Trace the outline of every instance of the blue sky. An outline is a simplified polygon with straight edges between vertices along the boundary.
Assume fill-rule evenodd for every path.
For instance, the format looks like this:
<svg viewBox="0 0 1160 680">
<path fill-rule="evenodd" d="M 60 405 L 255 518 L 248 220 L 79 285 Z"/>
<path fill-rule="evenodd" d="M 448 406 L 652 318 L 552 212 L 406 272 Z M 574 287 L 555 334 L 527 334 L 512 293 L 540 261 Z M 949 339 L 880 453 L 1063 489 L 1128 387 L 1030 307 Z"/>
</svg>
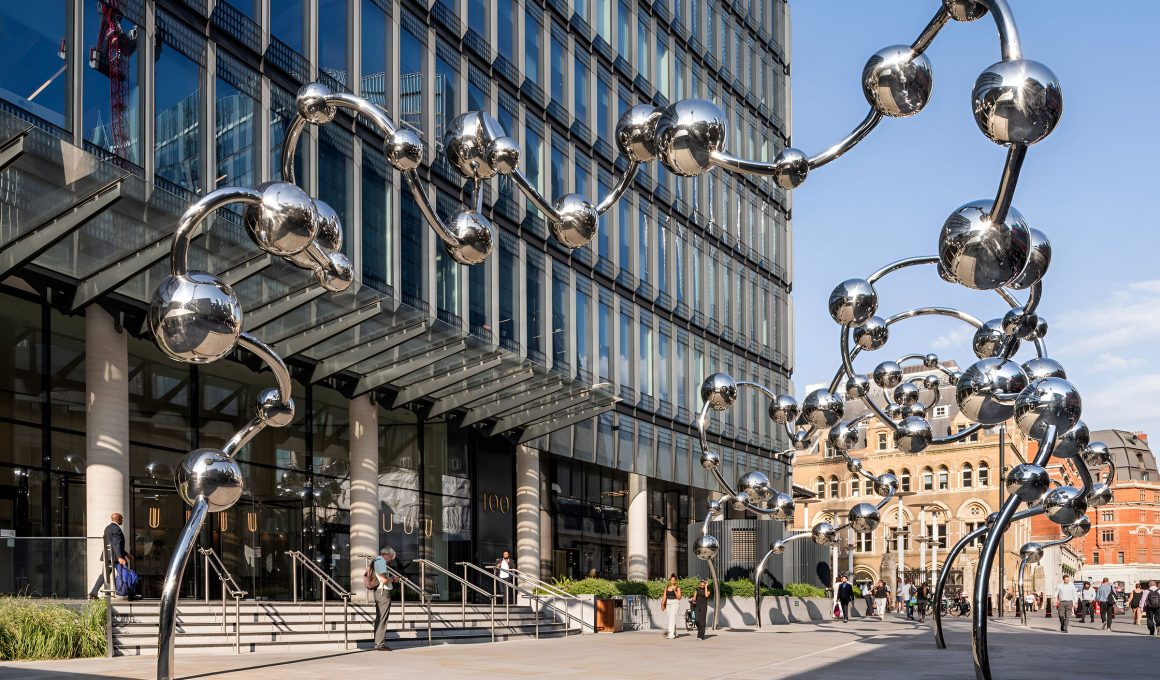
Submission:
<svg viewBox="0 0 1160 680">
<path fill-rule="evenodd" d="M 1010 0 L 1022 36 L 1024 56 L 1047 64 L 1061 80 L 1065 115 L 1053 134 L 1030 149 L 1013 203 L 1032 226 L 1046 232 L 1054 249 L 1040 312 L 1051 327 L 1046 341 L 1051 355 L 1062 362 L 1083 397 L 1083 417 L 1092 429 L 1113 428 L 1160 434 L 1160 272 L 1156 265 L 1160 242 L 1156 224 L 1159 96 L 1156 85 L 1160 51 L 1154 28 L 1160 24 L 1160 2 L 1087 3 Z M 839 365 L 838 328 L 825 309 L 833 285 L 849 277 L 866 277 L 881 265 L 905 257 L 935 254 L 942 221 L 962 203 L 994 195 L 1006 150 L 983 137 L 971 116 L 970 93 L 977 74 L 1000 57 L 995 23 L 989 16 L 972 23 L 949 23 L 928 52 L 934 72 L 934 92 L 929 106 L 912 118 L 886 120 L 850 154 L 812 174 L 795 193 L 793 211 L 797 397 L 807 384 L 828 379 Z M 869 4 L 835 0 L 799 0 L 790 3 L 792 20 L 793 145 L 811 154 L 831 145 L 863 117 L 868 109 L 858 81 L 866 58 L 884 46 L 911 42 L 932 16 L 938 0 L 881 0 Z M 920 306 L 953 306 L 984 320 L 1001 316 L 1005 307 L 995 294 L 942 283 L 931 266 L 896 274 L 879 285 L 881 316 Z M 888 347 L 859 359 L 858 370 L 868 373 L 877 362 L 914 352 L 933 351 L 966 367 L 974 360 L 967 327 L 948 319 L 922 319 L 894 326 Z"/>
</svg>

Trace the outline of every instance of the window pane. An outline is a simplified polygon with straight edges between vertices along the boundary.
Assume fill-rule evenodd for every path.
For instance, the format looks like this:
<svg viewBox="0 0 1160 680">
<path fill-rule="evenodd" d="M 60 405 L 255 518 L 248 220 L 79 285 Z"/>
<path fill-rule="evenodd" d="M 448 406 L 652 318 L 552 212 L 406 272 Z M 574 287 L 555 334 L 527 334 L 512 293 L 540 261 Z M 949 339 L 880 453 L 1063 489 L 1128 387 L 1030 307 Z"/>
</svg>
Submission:
<svg viewBox="0 0 1160 680">
<path fill-rule="evenodd" d="M 509 61 L 514 61 L 514 44 L 516 32 L 516 25 L 513 12 L 513 0 L 496 0 L 497 8 L 497 48 L 500 54 Z"/>
<path fill-rule="evenodd" d="M 403 294 L 415 300 L 425 299 L 425 265 L 423 253 L 423 239 L 425 224 L 418 206 L 409 192 L 400 192 L 401 218 L 400 226 L 401 234 L 401 281 Z"/>
<path fill-rule="evenodd" d="M 362 17 L 361 64 L 362 74 L 360 90 L 363 96 L 373 103 L 386 107 L 386 14 L 371 0 L 362 0 Z"/>
<path fill-rule="evenodd" d="M 70 46 L 68 26 L 66 22 L 69 0 L 45 0 L 41 2 L 5 2 L 0 5 L 0 42 L 4 47 L 0 52 L 0 97 L 61 128 L 68 129 L 68 88 L 71 78 L 68 68 Z"/>
<path fill-rule="evenodd" d="M 97 0 L 86 0 L 83 22 L 86 45 L 90 45 L 89 68 L 84 69 L 84 100 L 83 113 L 85 140 L 137 165 L 141 164 L 140 96 L 137 51 L 138 43 L 133 32 L 138 30 L 142 36 L 145 32 L 128 19 L 99 11 L 107 5 Z M 36 72 L 60 60 L 54 54 L 52 60 L 38 65 Z M 43 106 L 48 88 L 34 98 Z M 4 21 L 0 25 L 8 26 L 10 22 Z M 25 36 L 24 41 L 35 36 Z M 1 10 L 6 13 L 13 9 Z"/>
<path fill-rule="evenodd" d="M 330 131 L 319 136 L 319 172 L 318 183 L 319 199 L 332 207 L 338 215 L 344 231 L 343 250 L 348 251 L 352 240 L 347 220 L 350 214 L 350 193 L 349 189 L 353 163 L 344 150 L 331 143 L 329 136 L 347 135 L 347 133 Z M 345 142 L 350 144 L 349 137 Z"/>
<path fill-rule="evenodd" d="M 552 332 L 553 362 L 560 364 L 566 364 L 568 359 L 567 348 L 568 285 L 566 281 L 554 276 L 552 283 Z"/>
<path fill-rule="evenodd" d="M 500 288 L 499 309 L 500 318 L 499 323 L 500 338 L 513 342 L 518 342 L 518 329 L 516 324 L 515 311 L 516 292 L 520 289 L 519 281 L 518 252 L 509 239 L 501 239 L 499 257 L 499 284 Z"/>
<path fill-rule="evenodd" d="M 575 367 L 577 371 L 591 372 L 591 368 L 589 356 L 589 319 L 591 299 L 588 293 L 578 287 L 576 297 L 575 321 L 576 329 L 574 336 L 576 340 L 576 358 Z"/>
<path fill-rule="evenodd" d="M 215 186 L 252 186 L 256 183 L 254 176 L 255 167 L 254 150 L 256 128 L 255 124 L 257 103 L 250 97 L 219 77 L 216 82 L 216 129 L 215 133 L 217 165 Z"/>
<path fill-rule="evenodd" d="M 306 11 L 303 0 L 278 0 L 278 11 L 271 12 L 271 32 L 273 36 L 301 54 L 305 54 L 304 25 Z"/>
<path fill-rule="evenodd" d="M 159 55 L 156 66 L 155 100 L 156 122 L 155 155 L 157 176 L 195 193 L 201 189 L 200 162 L 201 131 L 200 116 L 202 94 L 200 65 L 167 44 Z"/>
<path fill-rule="evenodd" d="M 541 353 L 545 350 L 542 341 L 542 301 L 543 273 L 542 264 L 534 262 L 529 258 L 526 267 L 526 280 L 525 284 L 528 348 L 529 356 L 533 353 Z"/>
<path fill-rule="evenodd" d="M 424 57 L 426 50 L 422 42 L 406 28 L 401 28 L 400 33 L 399 58 L 399 74 L 400 116 L 402 121 L 414 127 L 422 134 L 424 126 Z"/>
<path fill-rule="evenodd" d="M 361 180 L 362 188 L 362 250 L 363 282 L 380 291 L 386 291 L 392 284 L 393 280 L 391 268 L 392 258 L 391 237 L 388 226 L 389 211 L 388 202 L 387 180 L 385 175 L 380 173 L 380 169 L 386 169 L 386 160 L 379 160 L 375 163 L 364 162 Z M 371 152 L 364 147 L 364 157 Z"/>
<path fill-rule="evenodd" d="M 341 85 L 349 87 L 347 59 L 347 0 L 318 0 L 317 15 L 318 66 L 320 70 L 333 78 Z"/>
<path fill-rule="evenodd" d="M 599 336 L 599 376 L 601 380 L 609 381 L 611 376 L 610 369 L 611 335 L 612 311 L 610 305 L 601 300 L 599 304 L 598 332 Z"/>
<path fill-rule="evenodd" d="M 525 13 L 525 29 L 524 72 L 528 80 L 542 87 L 540 67 L 542 56 L 542 25 L 538 18 L 529 13 Z"/>
<path fill-rule="evenodd" d="M 563 44 L 554 34 L 551 36 L 550 53 L 550 71 L 549 75 L 551 79 L 551 98 L 562 105 L 565 101 L 564 96 L 565 74 L 565 49 Z"/>
<path fill-rule="evenodd" d="M 487 37 L 487 18 L 489 11 L 489 5 L 488 0 L 468 0 L 468 24 L 471 29 L 482 36 Z M 508 30 L 506 26 L 503 30 Z"/>
<path fill-rule="evenodd" d="M 581 59 L 576 59 L 574 63 L 574 81 L 573 85 L 574 95 L 573 111 L 576 119 L 586 125 L 589 125 L 588 110 L 588 98 L 589 76 L 588 66 Z"/>
</svg>

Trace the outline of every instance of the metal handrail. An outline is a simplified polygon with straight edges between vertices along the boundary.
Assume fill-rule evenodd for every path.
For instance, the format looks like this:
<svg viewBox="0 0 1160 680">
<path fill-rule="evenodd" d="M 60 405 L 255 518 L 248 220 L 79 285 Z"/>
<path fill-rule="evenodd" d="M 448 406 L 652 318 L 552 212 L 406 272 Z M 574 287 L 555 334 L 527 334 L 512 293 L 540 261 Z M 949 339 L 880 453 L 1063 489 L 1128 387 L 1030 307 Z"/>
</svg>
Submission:
<svg viewBox="0 0 1160 680">
<path fill-rule="evenodd" d="M 420 603 L 427 611 L 427 633 L 428 645 L 432 646 L 432 627 L 433 613 L 431 607 L 432 594 L 426 591 L 403 574 L 385 564 L 388 574 L 400 584 L 401 617 L 405 623 L 406 617 L 406 588 L 410 588 L 416 592 L 420 599 Z M 372 555 L 361 555 L 366 561 L 368 568 L 376 557 Z"/>
<path fill-rule="evenodd" d="M 509 568 L 508 571 L 516 575 L 522 581 L 530 582 L 534 590 L 538 589 L 546 591 L 550 595 L 572 602 L 578 603 L 582 609 L 584 605 L 584 600 L 573 594 L 569 593 L 561 588 L 544 580 L 526 573 L 514 568 Z M 578 617 L 582 628 L 586 625 L 595 632 L 596 628 L 594 623 L 586 622 L 582 617 Z M 489 564 L 486 568 L 494 571 L 498 571 L 499 567 Z M 570 612 L 570 604 L 566 605 Z"/>
<path fill-rule="evenodd" d="M 226 615 L 227 617 L 226 600 L 227 594 L 235 600 L 235 653 L 240 653 L 240 600 L 246 595 L 246 591 L 241 590 L 232 576 L 212 547 L 208 548 L 199 548 L 199 553 L 203 556 L 205 564 L 205 602 L 209 603 L 209 574 L 211 569 L 215 572 L 222 585 L 222 630 L 223 634 L 227 633 Z"/>
<path fill-rule="evenodd" d="M 425 583 L 425 569 L 429 567 L 453 580 L 460 582 L 462 599 L 461 610 L 463 625 L 466 629 L 466 611 L 467 589 L 470 589 L 490 600 L 491 638 L 491 642 L 495 642 L 495 610 L 496 594 L 488 592 L 464 578 L 455 574 L 431 560 L 421 558 L 414 561 L 420 565 L 420 581 Z"/>
<path fill-rule="evenodd" d="M 543 601 L 543 596 L 534 592 L 504 581 L 497 575 L 490 573 L 486 570 L 470 562 L 456 562 L 456 566 L 462 566 L 466 575 L 468 567 L 483 575 L 493 579 L 497 587 L 502 580 L 503 586 L 526 596 L 531 600 L 535 600 L 539 606 L 536 612 L 536 638 L 539 639 L 539 622 L 543 608 L 547 607 L 565 616 L 566 633 L 570 633 L 572 620 L 577 620 L 583 627 L 584 623 L 582 618 L 572 615 L 567 606 L 563 609 L 552 603 Z"/>
<path fill-rule="evenodd" d="M 284 553 L 291 557 L 292 571 L 292 594 L 294 603 L 298 602 L 297 564 L 302 563 L 310 573 L 319 578 L 321 589 L 322 615 L 322 624 L 325 629 L 327 606 L 326 594 L 328 587 L 343 600 L 344 648 L 349 649 L 349 605 L 352 594 L 342 586 L 303 553 L 295 550 Z"/>
</svg>

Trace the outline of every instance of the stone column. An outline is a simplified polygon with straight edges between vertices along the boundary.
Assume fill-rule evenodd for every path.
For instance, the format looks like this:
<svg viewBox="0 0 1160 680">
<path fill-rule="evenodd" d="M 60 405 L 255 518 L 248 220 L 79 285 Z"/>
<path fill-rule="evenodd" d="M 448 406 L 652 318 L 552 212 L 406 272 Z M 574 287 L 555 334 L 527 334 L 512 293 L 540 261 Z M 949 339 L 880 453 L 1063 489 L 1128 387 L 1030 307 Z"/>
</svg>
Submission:
<svg viewBox="0 0 1160 680">
<path fill-rule="evenodd" d="M 515 542 L 515 554 L 517 567 L 521 572 L 534 576 L 540 576 L 541 559 L 540 458 L 539 451 L 519 444 L 516 448 L 515 511 L 516 531 Z"/>
<path fill-rule="evenodd" d="M 362 578 L 366 565 L 363 555 L 376 555 L 379 549 L 379 515 L 380 509 L 378 489 L 379 457 L 378 408 L 369 394 L 363 394 L 349 402 L 349 419 L 351 431 L 350 448 L 350 548 L 351 592 L 356 594 L 363 593 Z M 369 602 L 371 597 L 368 590 L 365 594 Z"/>
<path fill-rule="evenodd" d="M 633 473 L 628 473 L 628 529 L 627 545 L 628 553 L 627 576 L 628 580 L 648 580 L 648 500 L 647 477 Z"/>
<path fill-rule="evenodd" d="M 540 560 L 539 565 L 540 570 L 539 577 L 544 580 L 549 581 L 558 573 L 563 573 L 566 564 L 555 564 L 554 555 L 554 535 L 553 518 L 551 512 L 551 496 L 549 464 L 549 459 L 543 458 L 540 462 L 539 481 L 540 487 L 539 504 L 540 530 L 539 553 Z"/>
<path fill-rule="evenodd" d="M 126 550 L 133 551 L 129 498 L 129 426 L 127 337 L 123 331 L 116 328 L 113 318 L 96 304 L 86 308 L 85 326 L 86 432 L 86 536 L 101 537 L 112 513 L 121 513 L 124 517 L 123 529 L 126 537 Z M 97 555 L 104 549 L 102 541 L 86 541 L 88 554 L 85 560 L 87 585 L 94 583 L 103 569 Z"/>
<path fill-rule="evenodd" d="M 664 506 L 666 531 L 664 537 L 665 574 L 680 573 L 682 570 L 678 564 L 677 535 L 678 510 L 676 500 L 677 494 L 669 491 L 665 496 Z"/>
</svg>

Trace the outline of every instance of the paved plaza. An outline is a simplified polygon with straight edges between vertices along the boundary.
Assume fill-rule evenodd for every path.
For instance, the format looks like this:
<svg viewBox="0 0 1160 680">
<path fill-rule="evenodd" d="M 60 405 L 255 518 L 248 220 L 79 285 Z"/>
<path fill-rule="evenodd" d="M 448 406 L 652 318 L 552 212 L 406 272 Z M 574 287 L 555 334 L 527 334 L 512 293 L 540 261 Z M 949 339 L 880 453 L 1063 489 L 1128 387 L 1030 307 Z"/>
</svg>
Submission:
<svg viewBox="0 0 1160 680">
<path fill-rule="evenodd" d="M 756 629 L 722 629 L 703 642 L 682 631 L 680 638 L 669 642 L 659 631 L 590 635 L 572 639 L 528 640 L 489 644 L 424 647 L 379 653 L 369 651 L 300 655 L 289 654 L 177 656 L 178 677 L 247 680 L 286 677 L 332 680 L 373 677 L 499 679 L 524 678 L 585 679 L 701 678 L 720 680 L 855 678 L 862 680 L 909 678 L 963 680 L 973 677 L 967 621 L 952 619 L 947 626 L 948 650 L 936 650 L 929 628 L 888 615 L 887 620 L 790 624 Z M 1121 621 L 1112 633 L 1099 630 L 1099 624 L 1073 624 L 1069 634 L 1059 634 L 1056 620 L 1038 616 L 1024 630 L 1015 618 L 991 622 L 994 680 L 1052 677 L 1063 670 L 1098 671 L 1098 677 L 1110 679 L 1155 677 L 1160 639 L 1149 637 L 1145 628 Z M 0 679 L 53 680 L 68 678 L 115 678 L 151 680 L 156 667 L 152 656 L 0 665 Z"/>
</svg>

